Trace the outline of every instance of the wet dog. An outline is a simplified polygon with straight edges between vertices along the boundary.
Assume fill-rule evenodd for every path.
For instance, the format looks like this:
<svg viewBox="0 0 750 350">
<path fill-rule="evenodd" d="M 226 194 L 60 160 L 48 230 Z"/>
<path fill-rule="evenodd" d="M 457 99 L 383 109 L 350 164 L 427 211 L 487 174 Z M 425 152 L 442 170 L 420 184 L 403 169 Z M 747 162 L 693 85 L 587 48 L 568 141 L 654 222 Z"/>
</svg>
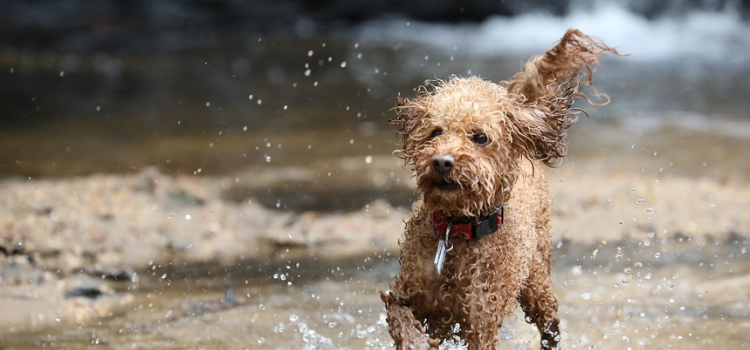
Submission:
<svg viewBox="0 0 750 350">
<path fill-rule="evenodd" d="M 494 83 L 475 77 L 430 81 L 422 85 L 413 99 L 398 97 L 397 116 L 390 122 L 400 126 L 401 156 L 413 170 L 420 198 L 413 206 L 412 213 L 400 242 L 400 271 L 390 290 L 380 294 L 387 308 L 389 331 L 398 349 L 436 349 L 440 342 L 458 336 L 472 349 L 495 349 L 502 321 L 520 305 L 529 323 L 534 323 L 540 332 L 542 349 L 557 349 L 560 336 L 557 303 L 550 280 L 550 243 L 552 232 L 550 221 L 550 202 L 542 166 L 556 166 L 566 154 L 566 131 L 583 111 L 572 107 L 574 100 L 583 99 L 595 106 L 580 89 L 587 85 L 606 105 L 608 98 L 593 91 L 593 68 L 601 54 L 618 51 L 574 29 L 569 29 L 558 43 L 543 55 L 532 58 L 511 80 Z"/>
</svg>

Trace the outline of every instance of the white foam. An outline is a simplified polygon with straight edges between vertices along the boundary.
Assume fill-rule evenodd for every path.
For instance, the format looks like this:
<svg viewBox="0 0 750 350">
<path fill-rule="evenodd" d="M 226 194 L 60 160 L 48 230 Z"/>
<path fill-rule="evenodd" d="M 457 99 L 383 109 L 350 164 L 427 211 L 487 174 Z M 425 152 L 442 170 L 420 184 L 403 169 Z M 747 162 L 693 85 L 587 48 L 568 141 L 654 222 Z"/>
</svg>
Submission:
<svg viewBox="0 0 750 350">
<path fill-rule="evenodd" d="M 629 59 L 637 61 L 658 61 L 684 59 L 700 59 L 733 63 L 743 62 L 750 59 L 750 25 L 742 21 L 738 11 L 729 9 L 719 12 L 696 11 L 688 12 L 681 16 L 669 16 L 650 21 L 614 2 L 595 2 L 595 6 L 584 8 L 576 5 L 564 18 L 542 13 L 529 13 L 511 17 L 492 17 L 479 24 L 464 24 L 458 25 L 434 24 L 394 19 L 368 23 L 360 29 L 361 40 L 373 39 L 392 44 L 421 44 L 448 51 L 457 51 L 488 58 L 499 56 L 536 54 L 550 47 L 567 28 L 574 27 L 600 39 L 624 53 L 632 55 Z"/>
</svg>

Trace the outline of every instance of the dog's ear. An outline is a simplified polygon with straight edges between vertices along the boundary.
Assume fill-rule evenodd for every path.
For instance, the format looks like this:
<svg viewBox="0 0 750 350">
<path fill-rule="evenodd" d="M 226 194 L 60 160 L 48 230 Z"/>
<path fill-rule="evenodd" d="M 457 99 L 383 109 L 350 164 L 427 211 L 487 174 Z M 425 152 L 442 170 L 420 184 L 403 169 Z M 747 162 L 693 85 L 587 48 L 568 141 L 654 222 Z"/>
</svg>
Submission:
<svg viewBox="0 0 750 350">
<path fill-rule="evenodd" d="M 525 65 L 523 70 L 515 75 L 511 80 L 503 83 L 520 107 L 516 112 L 510 114 L 509 118 L 514 119 L 510 126 L 514 143 L 525 156 L 531 159 L 540 160 L 551 167 L 557 165 L 560 158 L 564 157 L 567 152 L 565 138 L 568 127 L 577 121 L 577 116 L 585 111 L 571 107 L 576 98 L 581 98 L 593 106 L 603 106 L 609 102 L 609 96 L 597 93 L 593 86 L 593 65 L 599 63 L 599 56 L 607 52 L 620 55 L 616 50 L 590 37 L 575 29 L 568 29 L 560 41 L 543 55 L 532 58 Z M 600 103 L 592 102 L 581 90 L 581 86 L 588 86 Z"/>
<path fill-rule="evenodd" d="M 543 55 L 531 58 L 525 65 L 523 70 L 515 75 L 509 82 L 505 82 L 509 92 L 518 96 L 527 104 L 537 104 L 552 100 L 568 90 L 566 85 L 577 85 L 579 79 L 581 84 L 590 86 L 597 98 L 604 99 L 603 103 L 595 104 L 588 100 L 584 95 L 580 96 L 595 106 L 607 104 L 609 99 L 605 94 L 598 94 L 593 88 L 593 65 L 599 63 L 599 56 L 607 52 L 620 55 L 618 51 L 595 39 L 584 34 L 578 30 L 572 28 L 567 30 L 565 34 L 558 43 Z"/>
<path fill-rule="evenodd" d="M 424 120 L 427 115 L 428 108 L 425 104 L 425 97 L 430 96 L 435 94 L 438 87 L 444 83 L 440 80 L 428 80 L 417 88 L 417 96 L 413 99 L 409 99 L 404 97 L 399 94 L 397 97 L 397 104 L 394 108 L 397 116 L 389 120 L 389 123 L 400 126 L 397 132 L 400 141 L 402 145 L 402 149 L 396 152 L 400 157 L 404 159 L 405 164 L 412 164 L 419 144 L 426 138 L 431 130 L 428 130 Z"/>
<path fill-rule="evenodd" d="M 389 120 L 390 125 L 391 124 L 400 126 L 397 132 L 402 149 L 394 152 L 405 161 L 405 165 L 413 162 L 413 157 L 416 151 L 416 147 L 414 137 L 409 135 L 415 132 L 418 128 L 420 116 L 419 110 L 410 105 L 411 99 L 403 97 L 399 94 L 397 97 L 397 104 L 394 108 L 397 115 L 396 117 Z"/>
<path fill-rule="evenodd" d="M 560 97 L 543 107 L 539 106 L 521 106 L 508 114 L 507 117 L 510 121 L 506 127 L 510 134 L 511 143 L 518 155 L 534 160 L 539 160 L 550 167 L 554 167 L 560 164 L 560 160 L 567 154 L 567 144 L 566 139 L 567 129 L 578 120 L 578 114 L 585 113 L 582 109 L 570 108 L 574 98 L 580 89 L 580 84 L 567 85 L 564 91 L 560 93 Z"/>
</svg>

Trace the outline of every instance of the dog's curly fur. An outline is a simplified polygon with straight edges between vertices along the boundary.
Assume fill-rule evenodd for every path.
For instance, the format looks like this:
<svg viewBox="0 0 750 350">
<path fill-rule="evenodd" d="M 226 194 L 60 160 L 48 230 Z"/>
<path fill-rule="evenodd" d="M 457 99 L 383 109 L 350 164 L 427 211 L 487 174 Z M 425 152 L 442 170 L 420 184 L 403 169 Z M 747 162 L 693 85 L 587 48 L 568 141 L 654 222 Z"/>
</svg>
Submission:
<svg viewBox="0 0 750 350">
<path fill-rule="evenodd" d="M 581 90 L 581 86 L 589 86 L 597 97 L 608 103 L 608 98 L 593 91 L 591 66 L 599 62 L 599 54 L 617 51 L 575 29 L 569 29 L 558 43 L 544 54 L 528 61 L 523 70 L 511 79 L 497 84 L 475 77 L 430 81 L 420 86 L 415 99 L 398 98 L 397 117 L 390 122 L 400 126 L 399 133 L 403 147 L 400 152 L 407 166 L 413 167 L 421 199 L 413 205 L 413 212 L 400 243 L 400 271 L 390 291 L 381 293 L 388 315 L 389 330 L 398 349 L 436 349 L 439 343 L 456 335 L 465 340 L 470 349 L 494 349 L 498 341 L 498 331 L 504 319 L 520 304 L 528 321 L 535 324 L 540 332 L 542 349 L 556 349 L 559 341 L 557 306 L 550 279 L 550 241 L 552 233 L 548 193 L 541 164 L 555 167 L 566 154 L 566 131 L 583 111 L 570 106 L 578 97 L 594 105 Z M 446 217 L 457 217 L 486 215 L 501 204 L 505 207 L 505 222 L 497 232 L 477 240 L 454 239 L 441 274 L 435 272 L 432 262 L 441 235 L 430 218 L 435 211 Z M 448 155 L 455 161 L 448 172 L 436 170 L 435 156 Z"/>
</svg>

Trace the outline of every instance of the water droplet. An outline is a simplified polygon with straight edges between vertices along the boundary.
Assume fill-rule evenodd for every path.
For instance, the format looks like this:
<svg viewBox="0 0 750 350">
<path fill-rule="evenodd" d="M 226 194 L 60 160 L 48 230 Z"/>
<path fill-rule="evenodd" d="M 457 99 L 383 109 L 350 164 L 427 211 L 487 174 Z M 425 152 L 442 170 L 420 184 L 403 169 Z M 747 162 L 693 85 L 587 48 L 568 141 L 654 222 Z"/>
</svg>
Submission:
<svg viewBox="0 0 750 350">
<path fill-rule="evenodd" d="M 186 214 L 185 217 L 186 220 L 191 220 L 191 216 L 190 214 Z"/>
<path fill-rule="evenodd" d="M 304 73 L 305 76 L 308 77 L 309 77 L 311 73 L 311 69 L 307 69 Z"/>
<path fill-rule="evenodd" d="M 313 50 L 309 50 L 308 53 L 308 57 L 312 57 L 314 53 Z"/>
<path fill-rule="evenodd" d="M 373 156 L 370 155 L 366 156 L 365 161 L 367 164 L 371 164 L 372 162 L 372 157 Z"/>
<path fill-rule="evenodd" d="M 206 102 L 205 106 L 206 104 L 206 107 L 210 107 L 211 102 L 210 104 L 210 102 Z"/>
<path fill-rule="evenodd" d="M 272 162 L 271 161 L 271 157 L 270 155 L 266 155 L 265 157 L 265 161 L 268 163 Z"/>
<path fill-rule="evenodd" d="M 590 300 L 592 296 L 590 292 L 586 291 L 588 292 L 583 293 L 581 296 L 584 300 Z"/>
<path fill-rule="evenodd" d="M 347 63 L 348 62 L 345 61 L 341 62 L 340 66 L 341 68 L 345 68 L 347 64 Z"/>
<path fill-rule="evenodd" d="M 60 77 L 64 77 L 65 73 L 64 71 L 60 71 L 59 75 Z"/>
</svg>

